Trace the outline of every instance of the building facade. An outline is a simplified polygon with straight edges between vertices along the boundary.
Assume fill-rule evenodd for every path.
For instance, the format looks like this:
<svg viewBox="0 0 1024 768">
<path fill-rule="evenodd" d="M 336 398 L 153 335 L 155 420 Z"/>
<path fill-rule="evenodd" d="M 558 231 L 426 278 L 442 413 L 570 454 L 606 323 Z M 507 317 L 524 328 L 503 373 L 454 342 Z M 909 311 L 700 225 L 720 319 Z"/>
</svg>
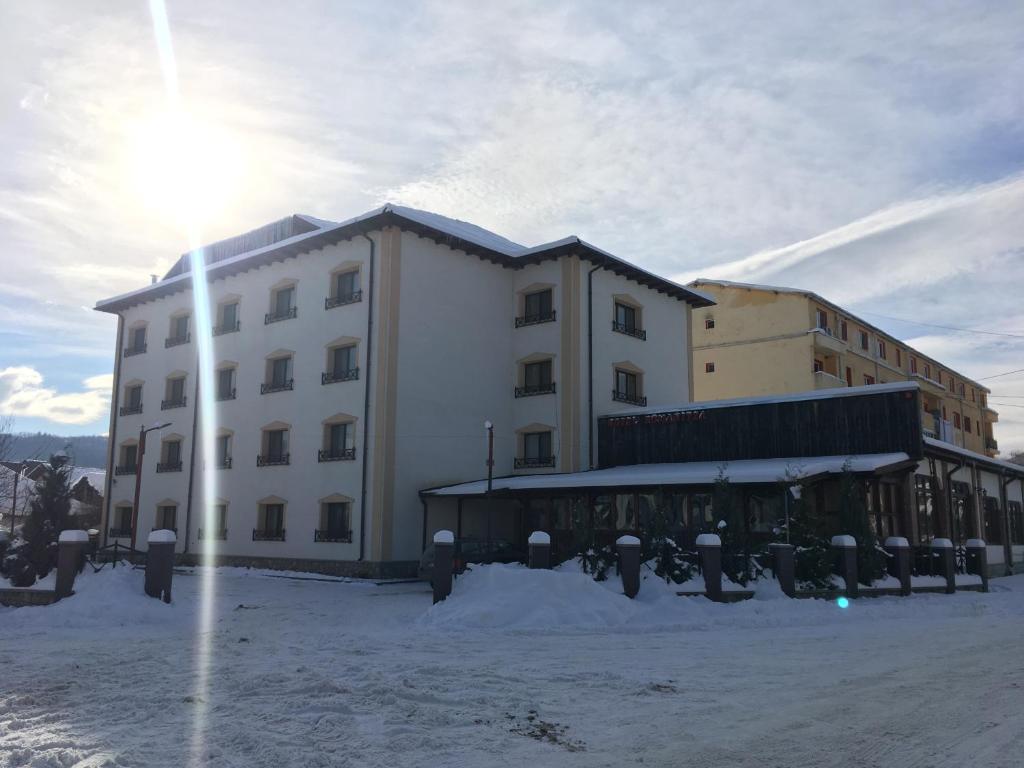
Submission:
<svg viewBox="0 0 1024 768">
<path fill-rule="evenodd" d="M 404 574 L 419 557 L 422 546 L 421 488 L 482 477 L 487 471 L 487 421 L 493 425 L 495 475 L 587 470 L 593 461 L 596 418 L 624 407 L 691 400 L 690 310 L 712 304 L 706 295 L 659 278 L 573 237 L 529 249 L 467 223 L 398 206 L 387 206 L 339 224 L 297 215 L 203 249 L 212 328 L 197 328 L 189 260 L 184 256 L 162 280 L 134 292 L 98 303 L 97 309 L 119 316 L 104 532 L 107 542 L 129 540 L 138 490 L 136 537 L 141 547 L 151 528 L 174 528 L 181 556 L 195 556 L 200 539 L 214 538 L 220 560 L 370 575 Z M 202 392 L 197 378 L 197 336 L 212 333 L 214 392 Z M 216 456 L 205 464 L 195 437 L 205 423 L 216 433 Z M 201 510 L 205 482 L 213 484 L 214 509 Z"/>
<path fill-rule="evenodd" d="M 989 389 L 920 352 L 811 291 L 699 279 L 689 285 L 715 298 L 715 304 L 694 313 L 693 333 L 694 399 L 699 401 L 801 392 L 818 389 L 872 385 L 901 381 L 916 381 L 921 387 L 923 427 L 928 437 L 994 458 L 999 448 L 993 430 L 999 414 L 988 405 Z"/>
</svg>

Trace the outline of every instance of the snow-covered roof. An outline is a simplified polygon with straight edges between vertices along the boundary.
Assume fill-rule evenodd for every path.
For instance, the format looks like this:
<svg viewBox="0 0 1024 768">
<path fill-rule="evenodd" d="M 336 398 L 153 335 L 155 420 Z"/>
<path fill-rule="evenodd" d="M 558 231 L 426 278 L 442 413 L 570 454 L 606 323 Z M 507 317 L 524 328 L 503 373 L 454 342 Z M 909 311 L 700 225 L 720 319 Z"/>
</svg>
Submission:
<svg viewBox="0 0 1024 768">
<path fill-rule="evenodd" d="M 491 489 L 496 492 L 509 491 L 548 490 L 599 487 L 622 487 L 676 485 L 710 485 L 723 476 L 738 484 L 767 484 L 783 481 L 796 481 L 821 475 L 842 473 L 845 469 L 859 473 L 871 473 L 909 461 L 908 453 L 891 453 L 836 456 L 677 463 L 644 464 L 572 473 L 527 475 L 494 478 Z M 487 480 L 480 480 L 421 491 L 423 496 L 473 496 L 487 494 Z"/>
<path fill-rule="evenodd" d="M 1011 461 L 993 458 L 987 456 L 947 442 L 926 436 L 924 440 L 926 446 L 957 454 L 973 462 L 996 466 L 1009 471 L 1018 476 L 1024 476 L 1024 466 Z"/>
<path fill-rule="evenodd" d="M 91 487 L 101 494 L 104 493 L 106 472 L 102 469 L 87 467 L 76 467 L 72 468 L 70 479 L 70 484 L 73 488 L 81 479 L 85 478 Z"/>
<path fill-rule="evenodd" d="M 917 382 L 909 381 L 853 387 L 837 387 L 828 389 L 766 396 L 727 399 L 670 405 L 651 406 L 644 408 L 634 408 L 629 410 L 603 415 L 598 418 L 614 418 L 679 411 L 705 410 L 728 407 L 830 399 L 880 393 L 919 390 Z"/>
<path fill-rule="evenodd" d="M 388 225 L 393 225 L 444 242 L 452 248 L 464 250 L 503 266 L 513 268 L 573 254 L 654 289 L 696 306 L 706 306 L 716 303 L 710 295 L 646 271 L 574 236 L 533 247 L 526 247 L 476 225 L 431 212 L 390 204 L 338 223 L 300 214 L 289 217 L 316 228 L 238 253 L 234 252 L 234 242 L 247 242 L 246 237 L 259 238 L 262 231 L 278 227 L 274 232 L 294 231 L 283 226 L 284 219 L 235 238 L 229 238 L 206 247 L 224 247 L 224 256 L 206 260 L 205 272 L 209 280 L 252 269 L 330 245 Z M 165 278 L 151 285 L 98 302 L 95 308 L 100 311 L 116 313 L 134 305 L 190 289 L 192 277 L 188 259 L 184 256 Z"/>
</svg>

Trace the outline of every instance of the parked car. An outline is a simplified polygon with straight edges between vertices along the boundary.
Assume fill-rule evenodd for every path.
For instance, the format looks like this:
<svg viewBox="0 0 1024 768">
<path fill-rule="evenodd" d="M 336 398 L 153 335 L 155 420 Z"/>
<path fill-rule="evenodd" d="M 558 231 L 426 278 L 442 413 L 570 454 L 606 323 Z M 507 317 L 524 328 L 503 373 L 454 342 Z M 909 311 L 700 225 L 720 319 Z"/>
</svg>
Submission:
<svg viewBox="0 0 1024 768">
<path fill-rule="evenodd" d="M 476 564 L 505 563 L 525 562 L 527 557 L 525 552 L 507 540 L 488 540 L 465 538 L 456 541 L 453 559 L 453 570 L 456 575 L 466 571 L 467 565 Z M 418 573 L 419 578 L 431 581 L 435 558 L 435 545 L 431 542 L 423 553 L 419 564 Z"/>
</svg>

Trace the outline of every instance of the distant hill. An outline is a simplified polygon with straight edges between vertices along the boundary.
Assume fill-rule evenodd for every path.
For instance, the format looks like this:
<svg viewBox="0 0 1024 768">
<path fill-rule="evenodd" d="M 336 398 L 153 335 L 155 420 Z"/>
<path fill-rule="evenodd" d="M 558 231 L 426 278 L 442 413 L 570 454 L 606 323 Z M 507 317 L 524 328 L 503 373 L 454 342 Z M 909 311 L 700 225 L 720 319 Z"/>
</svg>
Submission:
<svg viewBox="0 0 1024 768">
<path fill-rule="evenodd" d="M 108 439 L 99 435 L 65 437 L 47 433 L 21 433 L 11 435 L 10 455 L 2 458 L 7 460 L 16 461 L 31 459 L 47 460 L 49 456 L 59 451 L 64 451 L 68 453 L 77 467 L 106 468 Z"/>
</svg>

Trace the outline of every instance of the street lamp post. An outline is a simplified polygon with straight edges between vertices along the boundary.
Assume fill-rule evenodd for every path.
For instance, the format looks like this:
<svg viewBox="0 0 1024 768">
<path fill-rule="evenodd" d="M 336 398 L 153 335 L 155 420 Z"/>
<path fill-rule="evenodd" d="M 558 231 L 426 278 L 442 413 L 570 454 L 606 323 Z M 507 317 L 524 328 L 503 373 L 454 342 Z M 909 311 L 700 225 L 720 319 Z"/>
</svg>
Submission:
<svg viewBox="0 0 1024 768">
<path fill-rule="evenodd" d="M 140 426 L 138 453 L 136 463 L 136 476 L 132 517 L 130 546 L 133 551 L 136 544 L 142 474 L 143 459 L 145 451 L 146 439 L 146 435 L 150 432 L 168 427 L 172 424 L 170 422 L 147 428 Z"/>
</svg>

